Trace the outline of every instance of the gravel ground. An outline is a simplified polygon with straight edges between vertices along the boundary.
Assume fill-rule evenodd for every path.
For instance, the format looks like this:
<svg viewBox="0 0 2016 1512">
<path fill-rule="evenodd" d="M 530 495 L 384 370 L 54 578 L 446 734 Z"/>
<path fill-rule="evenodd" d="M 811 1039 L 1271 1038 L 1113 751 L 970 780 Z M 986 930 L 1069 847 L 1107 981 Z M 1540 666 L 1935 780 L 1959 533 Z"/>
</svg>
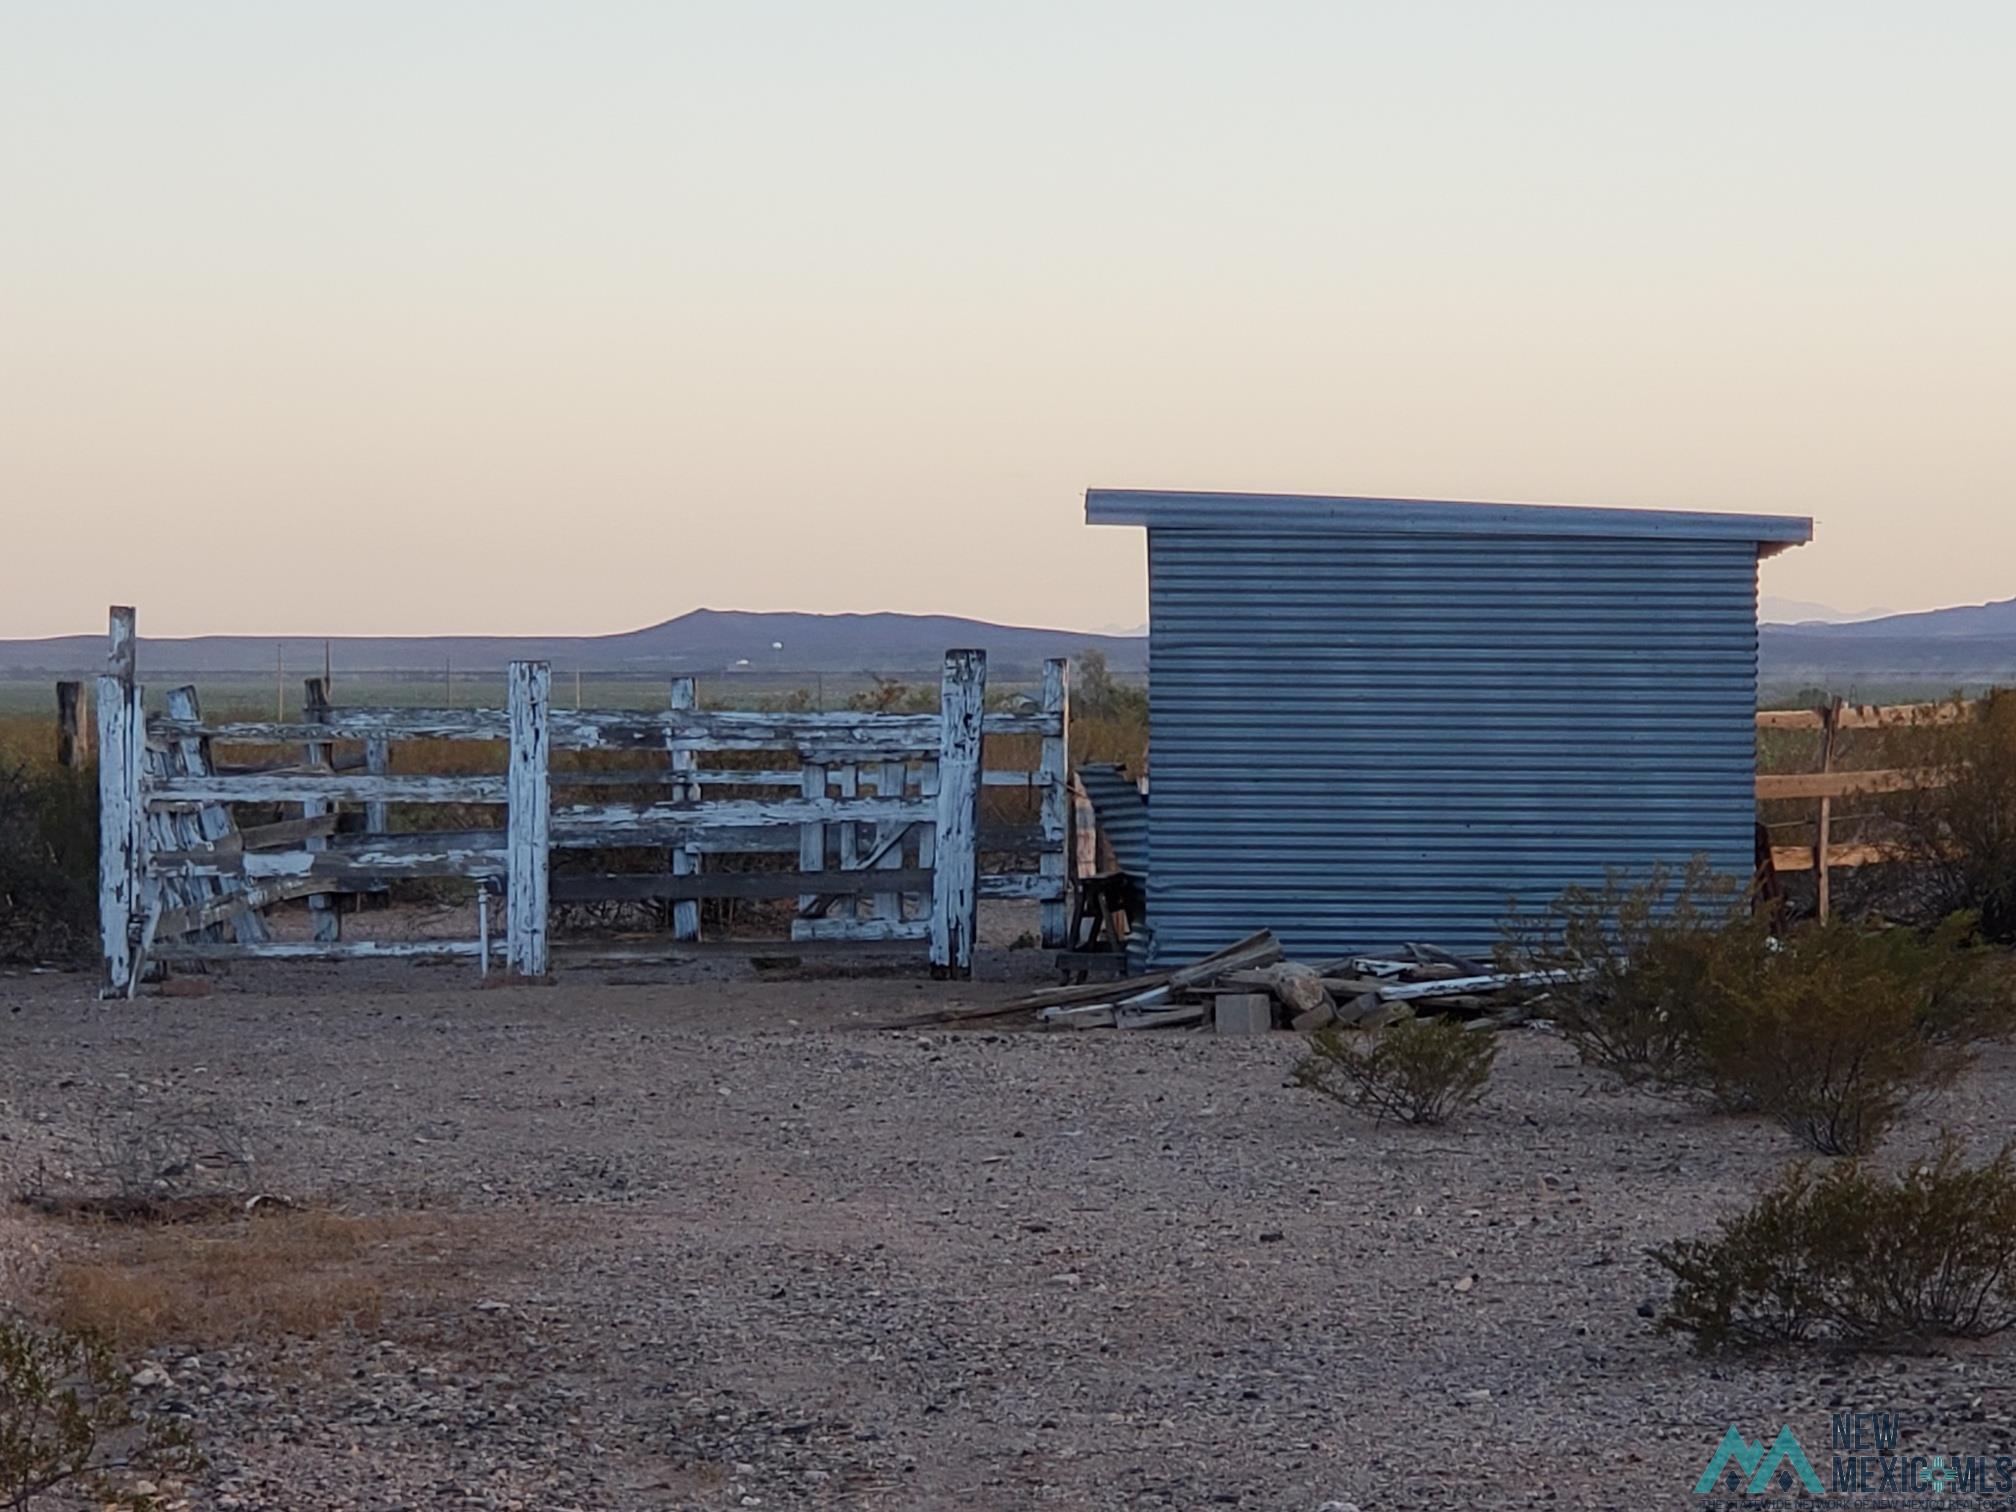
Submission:
<svg viewBox="0 0 2016 1512">
<path fill-rule="evenodd" d="M 221 1103 L 252 1135 L 263 1187 L 367 1206 L 395 1199 L 474 1213 L 498 1238 L 475 1300 L 373 1336 L 157 1354 L 149 1403 L 194 1417 L 213 1465 L 192 1504 L 228 1508 L 1207 1507 L 1378 1509 L 1701 1506 L 1690 1490 L 1727 1425 L 1767 1436 L 1789 1420 L 1826 1474 L 1830 1411 L 1901 1412 L 1907 1452 L 2009 1453 L 2016 1386 L 2000 1343 L 1911 1358 L 1702 1363 L 1640 1314 L 1664 1289 L 1643 1247 L 1708 1227 L 1794 1153 L 1778 1132 L 1611 1089 L 1542 1031 L 1511 1033 L 1483 1107 L 1449 1130 L 1374 1127 L 1284 1083 L 1294 1037 L 867 1031 L 874 1018 L 1014 990 L 900 978 L 749 980 L 748 973 L 572 972 L 556 986 L 474 991 L 453 971 L 353 965 L 240 971 L 209 996 L 102 1006 L 78 977 L 0 978 L 0 1177 L 67 1160 L 96 1109 Z M 2011 1057 L 2000 1051 L 1891 1144 L 1897 1158 L 1927 1146 L 1941 1120 L 1984 1144 L 2009 1126 Z M 0 1227 L 0 1246 L 70 1242 L 17 1216 Z"/>
</svg>

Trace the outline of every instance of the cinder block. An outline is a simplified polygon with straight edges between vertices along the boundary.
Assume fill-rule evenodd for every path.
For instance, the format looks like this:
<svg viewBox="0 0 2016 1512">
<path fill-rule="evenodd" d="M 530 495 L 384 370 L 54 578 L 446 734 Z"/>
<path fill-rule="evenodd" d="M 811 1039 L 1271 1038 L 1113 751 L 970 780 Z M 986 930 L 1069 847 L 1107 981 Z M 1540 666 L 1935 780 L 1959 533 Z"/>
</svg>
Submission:
<svg viewBox="0 0 2016 1512">
<path fill-rule="evenodd" d="M 1268 993 L 1249 994 L 1222 994 L 1216 998 L 1215 1027 L 1218 1034 L 1248 1036 L 1265 1034 L 1273 1028 L 1273 999 Z"/>
</svg>

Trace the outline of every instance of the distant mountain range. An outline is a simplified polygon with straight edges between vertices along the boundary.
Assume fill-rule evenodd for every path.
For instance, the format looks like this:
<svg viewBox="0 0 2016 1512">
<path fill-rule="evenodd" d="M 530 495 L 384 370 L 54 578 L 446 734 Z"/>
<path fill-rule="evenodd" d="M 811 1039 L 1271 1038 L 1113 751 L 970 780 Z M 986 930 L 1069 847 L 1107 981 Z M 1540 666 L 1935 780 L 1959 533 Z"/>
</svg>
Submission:
<svg viewBox="0 0 2016 1512">
<path fill-rule="evenodd" d="M 561 673 L 652 675 L 738 671 L 751 673 L 908 674 L 935 670 L 947 648 L 986 648 L 992 671 L 1009 676 L 1034 675 L 1045 659 L 1097 647 L 1117 676 L 1145 676 L 1148 648 L 1142 638 L 993 624 L 967 618 L 893 613 L 853 614 L 771 613 L 701 609 L 643 629 L 604 636 L 330 637 L 326 642 L 331 665 L 338 674 L 436 672 L 451 664 L 457 673 L 501 670 L 513 658 L 548 660 Z M 273 673 L 277 657 L 293 675 L 308 675 L 322 668 L 325 642 L 322 637 L 209 636 L 159 639 L 142 635 L 137 656 L 143 679 Z M 0 677 L 73 676 L 100 671 L 106 649 L 103 636 L 81 635 L 28 640 L 0 640 Z"/>
<path fill-rule="evenodd" d="M 949 647 L 983 646 L 999 676 L 1032 677 L 1046 658 L 1098 648 L 1117 676 L 1138 681 L 1147 673 L 1147 640 L 1139 636 L 999 625 L 967 618 L 894 613 L 826 614 L 699 610 L 647 628 L 604 636 L 331 637 L 326 644 L 337 673 L 437 673 L 450 664 L 458 674 L 498 671 L 512 658 L 548 659 L 558 672 L 639 676 L 691 673 L 914 675 L 934 670 Z M 1760 632 L 1760 678 L 1768 692 L 1812 685 L 1847 694 L 1915 686 L 1937 692 L 1958 686 L 2016 682 L 2016 599 L 1847 622 L 1765 623 Z M 168 639 L 141 637 L 141 673 L 147 680 L 272 674 L 277 653 L 294 678 L 320 670 L 325 642 L 319 637 L 208 636 Z M 101 668 L 103 637 L 87 635 L 0 642 L 0 678 L 86 676 Z"/>
<path fill-rule="evenodd" d="M 1934 690 L 1993 683 L 2016 684 L 2016 599 L 1986 604 L 1891 615 L 1853 623 L 1765 625 L 1761 631 L 1760 676 L 1767 684 L 1813 686 L 1851 693 L 1858 687 L 1913 685 Z"/>
<path fill-rule="evenodd" d="M 1886 617 L 1896 612 L 1886 608 L 1872 608 L 1852 611 L 1842 610 L 1826 604 L 1764 595 L 1760 601 L 1759 612 L 1761 621 L 1768 624 L 1852 623 Z"/>
</svg>

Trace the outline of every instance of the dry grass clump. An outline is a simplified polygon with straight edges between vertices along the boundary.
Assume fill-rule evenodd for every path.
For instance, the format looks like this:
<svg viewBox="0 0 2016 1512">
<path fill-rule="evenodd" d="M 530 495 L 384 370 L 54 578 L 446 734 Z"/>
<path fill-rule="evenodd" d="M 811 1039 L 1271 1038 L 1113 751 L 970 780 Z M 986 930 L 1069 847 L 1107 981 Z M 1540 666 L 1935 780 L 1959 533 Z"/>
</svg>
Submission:
<svg viewBox="0 0 2016 1512">
<path fill-rule="evenodd" d="M 168 1341 L 210 1349 L 264 1336 L 314 1337 L 345 1326 L 374 1331 L 390 1316 L 436 1304 L 466 1289 L 474 1224 L 468 1219 L 421 1211 L 362 1216 L 318 1209 L 270 1210 L 264 1205 L 232 1220 L 143 1227 L 100 1225 L 85 1253 L 56 1262 L 47 1285 L 50 1317 L 60 1326 L 97 1335 L 124 1348 L 145 1348 Z"/>
</svg>

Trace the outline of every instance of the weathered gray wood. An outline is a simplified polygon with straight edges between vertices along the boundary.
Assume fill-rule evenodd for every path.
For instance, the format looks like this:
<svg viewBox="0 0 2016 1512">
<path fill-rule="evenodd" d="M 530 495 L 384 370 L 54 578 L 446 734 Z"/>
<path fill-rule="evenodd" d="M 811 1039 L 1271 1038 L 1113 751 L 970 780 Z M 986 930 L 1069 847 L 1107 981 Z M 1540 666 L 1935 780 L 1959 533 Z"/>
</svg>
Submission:
<svg viewBox="0 0 2016 1512">
<path fill-rule="evenodd" d="M 1505 988 L 1556 985 L 1575 980 L 1578 974 L 1572 971 L 1553 970 L 1549 971 L 1507 972 L 1416 983 L 1398 983 L 1377 988 L 1377 996 L 1382 1004 L 1494 991 Z"/>
<path fill-rule="evenodd" d="M 365 743 L 365 770 L 376 777 L 390 774 L 390 740 L 388 736 L 380 734 L 367 737 Z M 368 833 L 381 834 L 390 829 L 389 806 L 383 799 L 365 804 L 365 828 Z"/>
<path fill-rule="evenodd" d="M 930 922 L 930 962 L 935 976 L 970 976 L 977 919 L 977 841 L 980 774 L 983 764 L 983 706 L 986 677 L 986 653 L 977 649 L 948 651 L 942 676 L 935 837 L 933 906 Z"/>
<path fill-rule="evenodd" d="M 57 707 L 57 737 L 56 758 L 60 767 L 72 770 L 82 767 L 89 756 L 91 743 L 84 710 L 83 684 L 79 681 L 57 681 L 55 686 Z"/>
<path fill-rule="evenodd" d="M 550 668 L 546 662 L 512 661 L 508 669 L 510 736 L 506 961 L 510 970 L 524 976 L 544 976 L 548 967 L 550 814 L 549 762 Z"/>
<path fill-rule="evenodd" d="M 873 864 L 886 871 L 902 870 L 904 862 L 902 839 L 906 826 L 886 821 L 877 828 L 877 854 Z M 888 761 L 876 767 L 876 790 L 879 797 L 900 799 L 906 796 L 909 769 L 908 762 Z M 875 894 L 872 900 L 872 917 L 899 922 L 904 916 L 903 890 L 893 886 Z"/>
<path fill-rule="evenodd" d="M 724 826 L 717 830 L 706 831 L 691 837 L 688 842 L 697 854 L 708 856 L 796 856 L 799 838 L 794 830 L 775 827 Z M 580 845 L 607 843 L 598 840 L 581 840 Z M 556 845 L 564 843 L 556 838 Z"/>
<path fill-rule="evenodd" d="M 155 954 L 162 954 L 162 941 L 168 941 L 227 922 L 251 908 L 267 908 L 289 900 L 341 890 L 345 884 L 330 878 L 307 877 L 275 880 L 226 896 L 214 896 L 195 903 L 161 910 L 155 921 Z"/>
<path fill-rule="evenodd" d="M 924 756 L 936 751 L 941 725 L 934 716 L 878 713 L 866 711 L 786 712 L 703 710 L 658 713 L 621 710 L 553 711 L 550 718 L 554 750 L 664 750 L 670 741 L 689 741 L 701 750 L 812 750 L 832 761 Z M 506 739 L 508 723 L 503 710 L 342 706 L 332 709 L 328 726 L 271 721 L 227 721 L 184 730 L 167 721 L 156 722 L 162 733 L 206 736 L 225 741 L 292 743 L 317 738 L 360 739 L 377 732 L 404 739 L 492 740 Z M 1047 735 L 1055 730 L 1055 717 L 1047 713 L 997 712 L 982 716 L 987 735 Z"/>
<path fill-rule="evenodd" d="M 555 875 L 550 882 L 551 894 L 555 902 L 678 900 L 709 898 L 765 899 L 801 896 L 809 886 L 822 895 L 857 896 L 893 884 L 913 888 L 929 887 L 932 874 L 921 869 L 893 872 L 828 870 L 815 874 L 796 872 L 718 872 L 693 875 L 649 874 Z"/>
<path fill-rule="evenodd" d="M 254 850 L 299 846 L 311 838 L 329 838 L 337 832 L 339 818 L 334 814 L 325 814 L 314 818 L 287 820 L 233 831 L 212 842 L 219 848 Z M 219 806 L 214 806 L 224 812 L 228 823 L 228 811 Z"/>
<path fill-rule="evenodd" d="M 977 883 L 978 897 L 985 899 L 1033 900 L 1047 903 L 1061 900 L 1067 895 L 1064 880 L 1039 873 L 1016 872 L 1012 873 L 985 873 L 980 876 Z"/>
<path fill-rule="evenodd" d="M 124 995 L 134 980 L 134 927 L 142 906 L 142 877 L 145 860 L 142 807 L 139 799 L 140 703 L 138 690 L 112 673 L 97 680 L 95 703 L 99 760 L 99 911 L 106 994 Z"/>
<path fill-rule="evenodd" d="M 322 891 L 309 897 L 314 936 L 317 941 L 332 942 L 341 938 L 341 917 L 334 898 Z M 326 683 L 319 677 L 304 680 L 303 712 L 305 722 L 315 726 L 327 724 L 331 711 Z M 333 759 L 333 744 L 325 741 L 310 741 L 303 744 L 303 760 L 311 766 L 329 766 Z M 304 820 L 317 818 L 331 812 L 333 805 L 324 798 L 302 802 L 301 816 Z M 327 841 L 320 837 L 311 837 L 304 841 L 304 849 L 313 852 L 325 848 Z"/>
<path fill-rule="evenodd" d="M 838 867 L 843 871 L 855 869 L 861 865 L 860 831 L 863 827 L 851 822 L 843 822 L 837 826 L 836 843 Z M 836 795 L 845 801 L 859 797 L 859 766 L 850 763 L 831 769 L 831 779 Z M 838 912 L 843 917 L 856 915 L 857 898 L 849 896 L 841 900 Z M 830 916 L 835 912 L 830 894 L 821 912 Z"/>
<path fill-rule="evenodd" d="M 177 812 L 150 810 L 144 813 L 143 823 L 149 854 L 206 843 L 195 811 Z M 178 910 L 210 899 L 216 886 L 213 880 L 162 877 L 157 874 L 151 878 L 159 909 Z M 166 776 L 170 770 L 170 752 L 144 745 L 139 754 L 143 780 Z M 144 950 L 136 957 L 135 971 L 143 974 L 146 968 Z"/>
<path fill-rule="evenodd" d="M 186 827 L 183 833 L 195 841 L 212 846 L 244 843 L 228 807 L 221 804 L 202 805 L 192 817 L 193 835 Z M 168 756 L 167 771 L 173 775 L 207 775 L 212 769 L 208 743 L 196 738 L 177 741 Z M 256 942 L 269 937 L 256 903 L 244 902 L 226 913 L 236 939 Z M 201 717 L 196 688 L 186 685 L 168 691 L 165 705 L 174 717 L 193 719 Z M 240 892 L 237 882 L 222 878 L 207 889 L 213 896 L 226 897 Z"/>
<path fill-rule="evenodd" d="M 387 958 L 476 957 L 482 947 L 477 940 L 429 940 L 273 941 L 257 944 L 198 942 L 171 942 L 157 952 L 165 960 L 225 961 L 255 959 L 358 959 Z"/>
<path fill-rule="evenodd" d="M 697 777 L 697 752 L 691 744 L 672 740 L 670 744 L 670 769 L 678 784 L 673 795 L 678 801 L 699 802 L 704 794 Z M 673 932 L 675 940 L 692 941 L 700 938 L 700 910 L 698 901 L 689 898 L 673 901 Z M 698 707 L 697 684 L 692 676 L 672 678 L 667 700 L 672 713 L 690 713 Z M 673 846 L 670 855 L 671 869 L 676 876 L 691 876 L 701 869 L 702 861 L 688 844 Z"/>
<path fill-rule="evenodd" d="M 721 831 L 776 825 L 804 826 L 844 820 L 866 823 L 897 821 L 907 824 L 932 819 L 936 811 L 922 799 L 804 798 L 791 799 L 718 800 L 691 805 L 669 802 L 557 806 L 551 815 L 554 844 L 569 847 L 616 844 L 667 845 Z M 823 850 L 815 855 L 800 836 L 801 868 L 810 872 L 824 868 Z"/>
<path fill-rule="evenodd" d="M 931 923 L 927 920 L 908 921 L 836 917 L 832 918 L 797 918 L 792 921 L 792 940 L 831 941 L 890 942 L 928 940 L 931 936 Z"/>
<path fill-rule="evenodd" d="M 328 775 L 171 776 L 149 784 L 146 795 L 150 803 L 277 803 L 396 802 L 504 804 L 508 799 L 505 778 L 488 775 L 442 775 L 335 773 Z"/>
<path fill-rule="evenodd" d="M 1040 912 L 1041 945 L 1048 949 L 1061 949 L 1067 944 L 1068 918 L 1064 884 L 1066 878 L 1070 820 L 1068 777 L 1069 697 L 1068 663 L 1061 658 L 1045 662 L 1041 696 L 1043 714 L 1056 722 L 1055 732 L 1043 735 L 1038 776 L 1040 780 L 1040 821 L 1043 832 L 1043 846 L 1039 861 L 1040 874 L 1054 886 L 1046 896 Z"/>
<path fill-rule="evenodd" d="M 802 769 L 744 770 L 729 768 L 698 769 L 694 774 L 702 789 L 716 786 L 769 787 L 799 789 L 802 785 Z"/>
<path fill-rule="evenodd" d="M 314 877 L 351 884 L 349 890 L 360 890 L 382 879 L 432 877 L 505 878 L 510 854 L 501 842 L 494 846 L 444 846 L 432 849 L 387 846 L 311 852 L 298 850 L 276 852 L 216 851 L 176 851 L 156 853 L 151 859 L 155 873 L 163 877 L 232 877 L 252 880 Z"/>
<path fill-rule="evenodd" d="M 132 688 L 137 684 L 137 625 L 135 608 L 129 606 L 112 606 L 108 612 L 108 636 L 106 673 L 119 681 L 123 687 Z"/>
<path fill-rule="evenodd" d="M 828 768 L 822 764 L 808 762 L 802 767 L 801 788 L 803 803 L 812 810 L 812 816 L 801 822 L 799 832 L 799 871 L 810 873 L 824 870 L 826 858 L 826 829 L 818 816 L 833 802 L 828 795 Z M 799 914 L 806 914 L 817 908 L 817 893 L 805 893 L 798 898 Z"/>
</svg>

